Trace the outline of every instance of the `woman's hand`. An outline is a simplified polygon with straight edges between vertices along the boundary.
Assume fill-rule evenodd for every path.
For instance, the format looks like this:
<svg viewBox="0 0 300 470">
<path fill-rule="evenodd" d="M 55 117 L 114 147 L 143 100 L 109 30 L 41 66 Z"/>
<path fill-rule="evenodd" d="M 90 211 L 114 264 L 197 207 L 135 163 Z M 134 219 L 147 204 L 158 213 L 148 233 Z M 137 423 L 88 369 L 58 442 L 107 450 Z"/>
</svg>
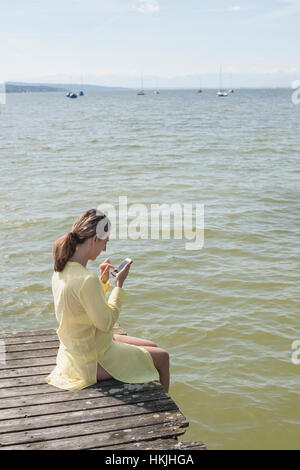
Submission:
<svg viewBox="0 0 300 470">
<path fill-rule="evenodd" d="M 131 263 L 128 263 L 118 274 L 116 277 L 115 285 L 116 287 L 120 287 L 122 288 L 124 282 L 128 274 L 130 269 Z"/>
<path fill-rule="evenodd" d="M 100 278 L 101 282 L 106 283 L 109 279 L 110 272 L 110 268 L 115 269 L 115 267 L 110 264 L 110 259 L 106 259 L 103 263 L 99 265 L 100 274 Z"/>
</svg>

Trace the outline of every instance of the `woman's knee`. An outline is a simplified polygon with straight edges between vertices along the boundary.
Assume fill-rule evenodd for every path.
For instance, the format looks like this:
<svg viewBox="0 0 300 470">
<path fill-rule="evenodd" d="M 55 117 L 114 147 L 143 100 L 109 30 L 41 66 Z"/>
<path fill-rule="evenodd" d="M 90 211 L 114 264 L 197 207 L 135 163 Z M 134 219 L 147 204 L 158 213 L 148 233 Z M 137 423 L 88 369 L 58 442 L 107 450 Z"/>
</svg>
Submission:
<svg viewBox="0 0 300 470">
<path fill-rule="evenodd" d="M 158 346 L 157 344 L 149 340 L 145 340 L 141 339 L 142 343 L 141 342 L 142 347 L 144 344 L 144 346 L 153 347 L 157 348 Z"/>
<path fill-rule="evenodd" d="M 159 369 L 163 368 L 164 369 L 169 368 L 170 360 L 169 354 L 166 350 L 160 349 L 159 350 L 159 351 L 157 359 L 157 365 Z"/>
<path fill-rule="evenodd" d="M 170 358 L 169 354 L 165 349 L 164 351 L 164 360 L 165 364 L 169 366 L 170 362 Z"/>
</svg>

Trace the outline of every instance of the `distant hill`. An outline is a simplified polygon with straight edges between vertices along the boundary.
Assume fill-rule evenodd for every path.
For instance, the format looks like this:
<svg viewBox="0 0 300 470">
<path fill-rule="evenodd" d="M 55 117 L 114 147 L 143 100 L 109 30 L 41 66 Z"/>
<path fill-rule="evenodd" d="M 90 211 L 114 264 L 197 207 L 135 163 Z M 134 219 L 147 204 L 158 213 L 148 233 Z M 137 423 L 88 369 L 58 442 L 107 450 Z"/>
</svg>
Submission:
<svg viewBox="0 0 300 470">
<path fill-rule="evenodd" d="M 38 92 L 60 92 L 64 90 L 66 89 L 45 85 L 39 84 L 35 85 L 27 84 L 22 84 L 6 83 L 6 93 L 17 93 Z"/>
<path fill-rule="evenodd" d="M 15 93 L 38 92 L 59 92 L 74 91 L 74 92 L 82 90 L 83 91 L 93 91 L 126 90 L 126 88 L 118 87 L 111 87 L 94 85 L 80 84 L 44 84 L 40 83 L 6 82 L 6 93 Z"/>
<path fill-rule="evenodd" d="M 47 83 L 44 85 L 51 86 L 61 89 L 73 91 L 81 91 L 79 90 L 88 91 L 108 91 L 113 90 L 117 91 L 128 90 L 129 88 L 122 87 L 118 86 L 105 86 L 89 84 L 69 84 L 71 83 L 65 84 L 56 84 L 58 83 L 52 84 Z"/>
</svg>

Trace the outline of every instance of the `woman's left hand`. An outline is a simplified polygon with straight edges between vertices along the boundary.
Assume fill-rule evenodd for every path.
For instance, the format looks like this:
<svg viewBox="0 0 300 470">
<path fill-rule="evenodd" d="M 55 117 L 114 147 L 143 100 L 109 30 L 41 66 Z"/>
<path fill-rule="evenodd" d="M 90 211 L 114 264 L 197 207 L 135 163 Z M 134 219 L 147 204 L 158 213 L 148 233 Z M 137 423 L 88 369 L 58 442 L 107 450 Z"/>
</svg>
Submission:
<svg viewBox="0 0 300 470">
<path fill-rule="evenodd" d="M 110 268 L 115 269 L 115 267 L 110 264 L 110 259 L 106 259 L 103 263 L 99 265 L 100 274 L 100 278 L 101 282 L 106 283 L 109 279 L 110 272 Z"/>
</svg>

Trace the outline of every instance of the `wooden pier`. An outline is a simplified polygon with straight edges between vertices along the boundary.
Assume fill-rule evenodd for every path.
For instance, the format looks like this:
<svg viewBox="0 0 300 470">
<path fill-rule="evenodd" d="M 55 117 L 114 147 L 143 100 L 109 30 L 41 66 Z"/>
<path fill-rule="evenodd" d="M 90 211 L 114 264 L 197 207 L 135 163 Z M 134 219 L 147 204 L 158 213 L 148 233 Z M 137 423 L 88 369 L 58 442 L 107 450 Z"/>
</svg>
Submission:
<svg viewBox="0 0 300 470">
<path fill-rule="evenodd" d="M 59 342 L 55 330 L 26 331 L 0 334 L 0 450 L 81 450 L 85 449 L 96 450 L 168 450 L 172 449 L 185 450 L 202 450 L 207 449 L 202 442 L 180 442 L 176 439 L 185 433 L 188 423 L 178 407 L 157 381 L 144 384 L 127 384 L 114 380 L 103 381 L 82 390 L 70 391 L 61 390 L 46 383 L 45 378 L 54 369 Z M 115 333 L 124 334 L 124 330 L 115 330 Z"/>
</svg>

